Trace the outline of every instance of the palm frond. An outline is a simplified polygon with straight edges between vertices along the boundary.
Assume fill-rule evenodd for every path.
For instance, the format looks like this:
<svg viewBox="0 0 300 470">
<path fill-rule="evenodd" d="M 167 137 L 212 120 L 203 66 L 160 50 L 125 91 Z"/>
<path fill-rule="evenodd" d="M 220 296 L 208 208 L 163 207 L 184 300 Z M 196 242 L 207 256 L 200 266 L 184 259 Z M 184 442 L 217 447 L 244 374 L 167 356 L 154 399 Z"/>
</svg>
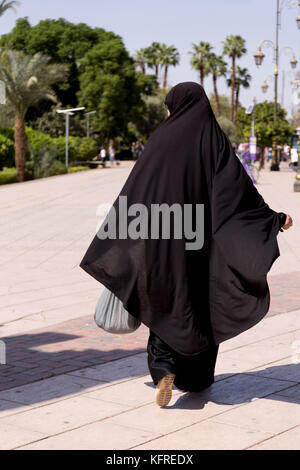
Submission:
<svg viewBox="0 0 300 470">
<path fill-rule="evenodd" d="M 16 9 L 15 7 L 20 5 L 20 2 L 16 0 L 12 1 L 2 0 L 0 3 L 0 16 L 4 15 L 4 14 L 6 11 L 11 10 L 16 11 Z"/>
<path fill-rule="evenodd" d="M 55 102 L 56 98 L 51 86 L 65 79 L 68 73 L 68 67 L 63 64 L 50 64 L 50 58 L 40 53 L 38 53 L 32 56 L 28 56 L 21 52 L 9 50 L 4 50 L 0 55 L 0 79 L 5 82 L 7 93 L 7 99 L 9 103 L 15 110 L 16 114 L 25 117 L 28 109 L 42 100 L 50 100 Z"/>
</svg>

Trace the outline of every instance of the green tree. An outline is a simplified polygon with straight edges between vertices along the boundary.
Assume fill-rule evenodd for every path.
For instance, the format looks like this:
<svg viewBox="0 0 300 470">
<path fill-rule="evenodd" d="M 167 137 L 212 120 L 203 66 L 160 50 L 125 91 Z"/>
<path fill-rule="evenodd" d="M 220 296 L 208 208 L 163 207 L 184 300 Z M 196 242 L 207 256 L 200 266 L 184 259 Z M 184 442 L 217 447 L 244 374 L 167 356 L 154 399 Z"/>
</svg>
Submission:
<svg viewBox="0 0 300 470">
<path fill-rule="evenodd" d="M 157 82 L 158 82 L 159 67 L 161 64 L 161 44 L 158 42 L 153 42 L 150 47 L 146 48 L 145 53 L 146 53 L 147 61 L 147 66 L 151 69 L 155 68 L 154 69 Z"/>
<path fill-rule="evenodd" d="M 191 64 L 192 68 L 199 71 L 200 75 L 200 82 L 201 86 L 204 86 L 204 78 L 209 72 L 209 58 L 212 50 L 212 46 L 208 42 L 200 41 L 199 45 L 193 43 L 193 50 L 188 53 L 192 55 Z"/>
<path fill-rule="evenodd" d="M 224 116 L 228 119 L 230 119 L 231 108 L 228 97 L 225 95 L 218 95 L 219 100 L 219 104 L 220 114 L 218 115 L 217 108 L 216 98 L 214 93 L 211 93 L 209 97 L 210 102 L 214 112 L 217 116 Z"/>
<path fill-rule="evenodd" d="M 136 65 L 140 67 L 143 74 L 144 75 L 146 75 L 146 66 L 148 58 L 147 52 L 147 48 L 143 48 L 136 51 L 135 56 Z"/>
<path fill-rule="evenodd" d="M 138 139 L 145 141 L 147 140 L 157 127 L 167 116 L 167 112 L 164 103 L 164 97 L 162 93 L 158 93 L 151 96 L 144 96 L 143 99 L 145 105 L 144 110 L 139 120 L 137 120 L 135 124 L 131 124 L 131 126 L 134 130 L 137 135 Z"/>
<path fill-rule="evenodd" d="M 217 119 L 220 126 L 229 138 L 231 142 L 238 143 L 240 143 L 240 139 L 235 124 L 228 118 L 224 116 L 219 116 Z"/>
<path fill-rule="evenodd" d="M 278 144 L 283 145 L 290 142 L 290 140 L 295 128 L 288 123 L 286 111 L 278 103 L 278 115 L 276 120 L 274 121 L 274 102 L 263 101 L 265 102 L 260 103 L 255 106 L 255 133 L 257 137 L 258 145 L 261 149 L 262 155 L 265 147 L 272 147 L 275 141 Z M 247 115 L 244 108 L 238 108 L 236 123 L 238 132 L 243 141 L 247 142 L 251 133 L 251 115 Z"/>
<path fill-rule="evenodd" d="M 179 64 L 180 60 L 180 56 L 178 50 L 173 46 L 167 46 L 166 44 L 162 44 L 160 54 L 161 66 L 164 67 L 163 89 L 166 90 L 167 88 L 168 71 L 170 66 L 176 66 Z"/>
<path fill-rule="evenodd" d="M 45 111 L 41 117 L 38 117 L 32 120 L 27 119 L 29 127 L 39 132 L 45 133 L 54 138 L 62 136 L 65 136 L 65 117 L 62 115 L 57 113 L 57 110 L 62 109 L 62 103 L 57 103 L 51 107 L 49 111 Z M 75 135 L 81 137 L 86 137 L 86 121 L 80 113 L 76 113 L 75 115 L 70 117 L 70 135 Z"/>
<path fill-rule="evenodd" d="M 1 36 L 0 45 L 13 49 L 21 51 L 28 55 L 33 55 L 40 52 L 51 57 L 51 62 L 68 64 L 70 72 L 68 80 L 52 87 L 63 107 L 70 106 L 77 106 L 78 103 L 77 96 L 80 86 L 79 67 L 86 53 L 95 45 L 106 41 L 112 38 L 119 37 L 112 33 L 100 28 L 92 28 L 84 23 L 74 24 L 69 22 L 64 19 L 52 20 L 49 19 L 40 21 L 36 26 L 32 26 L 27 18 L 23 18 L 18 20 L 14 29 L 8 34 Z M 42 111 L 46 110 L 42 106 Z"/>
<path fill-rule="evenodd" d="M 220 102 L 219 97 L 217 86 L 217 81 L 218 77 L 225 76 L 227 72 L 227 65 L 225 61 L 223 60 L 222 56 L 217 56 L 215 53 L 211 53 L 208 58 L 208 72 L 212 74 L 213 83 L 215 99 L 216 108 L 216 112 L 217 116 L 220 116 L 221 114 Z"/>
<path fill-rule="evenodd" d="M 130 58 L 121 39 L 115 37 L 96 45 L 88 51 L 80 65 L 80 91 L 78 95 L 81 104 L 86 106 L 89 109 L 98 111 L 95 116 L 95 120 L 101 139 L 107 139 L 119 136 L 127 130 L 128 122 L 133 121 L 138 117 L 139 106 L 141 105 L 141 95 L 143 91 L 136 74 L 134 60 Z"/>
<path fill-rule="evenodd" d="M 48 100 L 55 101 L 56 98 L 51 86 L 61 80 L 64 80 L 67 75 L 67 66 L 60 64 L 50 64 L 50 58 L 39 53 L 32 56 L 27 56 L 20 52 L 7 50 L 2 52 L 0 59 L 0 78 L 6 85 L 7 98 L 9 106 L 14 112 L 15 126 L 14 124 L 15 152 L 15 160 L 20 182 L 24 181 L 25 172 L 26 152 L 25 120 L 28 109 L 32 106 L 36 105 L 42 100 Z"/>
<path fill-rule="evenodd" d="M 231 98 L 231 118 L 232 122 L 235 122 L 235 104 L 236 82 L 236 59 L 242 57 L 247 51 L 245 47 L 245 40 L 241 36 L 237 35 L 229 35 L 223 43 L 223 54 L 229 56 L 232 60 L 231 83 L 231 91 L 232 89 Z"/>
</svg>

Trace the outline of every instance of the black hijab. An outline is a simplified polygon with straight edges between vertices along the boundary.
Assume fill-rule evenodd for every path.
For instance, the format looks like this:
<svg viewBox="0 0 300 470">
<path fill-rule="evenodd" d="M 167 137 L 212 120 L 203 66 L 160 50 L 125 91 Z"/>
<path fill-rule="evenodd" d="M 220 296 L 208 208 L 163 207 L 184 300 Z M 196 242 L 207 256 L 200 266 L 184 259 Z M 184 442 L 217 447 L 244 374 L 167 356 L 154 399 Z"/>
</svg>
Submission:
<svg viewBox="0 0 300 470">
<path fill-rule="evenodd" d="M 279 255 L 277 237 L 280 227 L 280 216 L 267 205 L 256 189 L 233 150 L 230 142 L 217 123 L 208 99 L 202 87 L 192 81 L 175 86 L 164 100 L 171 114 L 153 133 L 114 205 L 118 209 L 121 196 L 127 196 L 129 205 L 142 202 L 150 211 L 151 204 L 204 204 L 204 246 L 197 250 L 186 250 L 185 239 L 114 239 L 100 240 L 96 235 L 81 263 L 83 269 L 113 292 L 133 316 L 137 317 L 158 336 L 180 354 L 193 355 L 205 350 L 212 343 L 218 344 L 241 333 L 259 322 L 268 313 L 270 297 L 266 275 Z M 117 227 L 121 221 L 117 217 Z"/>
</svg>

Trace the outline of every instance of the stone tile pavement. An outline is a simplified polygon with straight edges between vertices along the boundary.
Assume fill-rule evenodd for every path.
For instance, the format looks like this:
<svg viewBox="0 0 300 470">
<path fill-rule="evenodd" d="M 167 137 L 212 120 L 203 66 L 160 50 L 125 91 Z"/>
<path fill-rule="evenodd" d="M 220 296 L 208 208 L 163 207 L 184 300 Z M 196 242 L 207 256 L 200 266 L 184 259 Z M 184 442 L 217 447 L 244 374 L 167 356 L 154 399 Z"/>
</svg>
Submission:
<svg viewBox="0 0 300 470">
<path fill-rule="evenodd" d="M 0 188 L 1 207 L 0 260 L 2 276 L 0 282 L 0 334 L 7 347 L 7 365 L 0 365 L 0 449 L 275 449 L 300 447 L 300 414 L 298 410 L 300 395 L 300 257 L 299 230 L 300 218 L 298 194 L 292 192 L 293 176 L 284 166 L 281 173 L 263 171 L 258 189 L 276 211 L 289 211 L 296 221 L 294 230 L 278 235 L 282 257 L 275 263 L 269 277 L 272 298 L 269 315 L 259 325 L 222 345 L 217 365 L 216 382 L 210 389 L 200 394 L 184 394 L 176 389 L 169 407 L 160 409 L 154 405 L 154 389 L 148 372 L 145 349 L 149 331 L 143 326 L 133 335 L 109 335 L 96 328 L 93 321 L 93 309 L 102 287 L 77 267 L 97 226 L 96 209 L 100 203 L 112 203 L 133 165 L 125 162 L 121 167 L 53 178 Z"/>
</svg>

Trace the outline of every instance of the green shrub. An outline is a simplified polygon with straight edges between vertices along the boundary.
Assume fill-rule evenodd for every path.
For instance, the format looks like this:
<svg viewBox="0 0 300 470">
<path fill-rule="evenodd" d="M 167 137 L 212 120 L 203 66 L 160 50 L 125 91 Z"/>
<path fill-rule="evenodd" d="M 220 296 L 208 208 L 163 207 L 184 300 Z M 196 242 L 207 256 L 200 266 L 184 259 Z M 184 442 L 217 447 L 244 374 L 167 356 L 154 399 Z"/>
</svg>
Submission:
<svg viewBox="0 0 300 470">
<path fill-rule="evenodd" d="M 85 138 L 81 138 L 79 143 L 78 154 L 76 160 L 83 161 L 88 161 L 95 157 L 99 152 L 99 149 L 97 144 L 93 139 L 86 137 Z"/>
<path fill-rule="evenodd" d="M 0 129 L 0 170 L 4 167 L 13 167 L 15 163 L 14 158 L 14 133 L 13 129 L 9 129 L 3 128 L 4 129 Z"/>
<path fill-rule="evenodd" d="M 30 153 L 32 162 L 33 172 L 34 178 L 40 178 L 53 176 L 62 174 L 66 173 L 66 169 L 63 163 L 56 159 L 57 153 L 57 148 L 51 142 L 49 143 L 45 141 L 41 146 L 30 146 Z"/>
<path fill-rule="evenodd" d="M 90 168 L 85 166 L 79 166 L 75 167 L 70 167 L 69 169 L 69 173 L 75 173 L 79 172 L 86 171 L 90 170 Z"/>
<path fill-rule="evenodd" d="M 30 128 L 26 128 L 27 146 L 27 160 L 26 164 L 27 180 L 33 177 L 40 178 L 65 173 L 65 146 L 66 144 L 65 137 L 52 138 L 48 135 Z M 97 155 L 98 151 L 98 145 L 93 139 L 84 137 L 84 138 L 69 136 L 69 162 L 80 161 L 88 161 Z M 14 130 L 10 128 L 0 128 L 0 170 L 5 167 L 11 168 L 15 165 L 14 156 Z"/>
<path fill-rule="evenodd" d="M 4 168 L 4 170 L 2 171 L 0 171 L 0 185 L 9 184 L 18 182 L 18 176 L 16 168 Z"/>
</svg>

